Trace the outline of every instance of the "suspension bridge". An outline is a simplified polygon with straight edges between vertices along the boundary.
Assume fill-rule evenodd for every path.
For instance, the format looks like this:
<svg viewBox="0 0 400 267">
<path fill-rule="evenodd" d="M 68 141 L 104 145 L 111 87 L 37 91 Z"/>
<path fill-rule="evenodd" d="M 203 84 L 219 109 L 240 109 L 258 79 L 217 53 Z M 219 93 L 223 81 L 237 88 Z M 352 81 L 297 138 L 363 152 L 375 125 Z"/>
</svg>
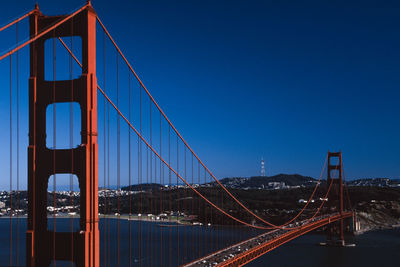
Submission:
<svg viewBox="0 0 400 267">
<path fill-rule="evenodd" d="M 0 33 L 16 31 L 15 45 L 0 56 L 0 62 L 9 68 L 9 83 L 2 82 L 2 88 L 9 88 L 9 137 L 10 184 L 9 217 L 9 266 L 196 266 L 241 266 L 286 243 L 315 229 L 324 227 L 329 245 L 345 245 L 344 232 L 348 219 L 353 217 L 350 200 L 344 184 L 342 157 L 341 152 L 328 152 L 319 178 L 309 198 L 299 212 L 282 224 L 272 223 L 261 211 L 248 208 L 246 199 L 238 199 L 233 191 L 223 185 L 192 149 L 147 89 L 88 0 L 85 5 L 68 15 L 52 16 L 43 15 L 38 6 L 0 29 Z M 29 105 L 29 144 L 27 148 L 27 219 L 20 212 L 23 198 L 20 184 L 23 176 L 20 172 L 22 158 L 20 154 L 21 96 L 26 92 Z M 29 51 L 29 77 L 21 77 L 23 50 Z M 29 31 L 26 39 L 20 40 L 21 24 L 25 19 L 29 20 Z M 60 216 L 60 202 L 67 204 L 67 219 Z M 57 186 L 69 181 L 69 188 L 61 193 Z M 317 194 L 324 195 L 319 204 L 313 204 Z M 28 81 L 25 91 L 21 78 Z M 327 172 L 326 182 L 322 179 Z"/>
</svg>

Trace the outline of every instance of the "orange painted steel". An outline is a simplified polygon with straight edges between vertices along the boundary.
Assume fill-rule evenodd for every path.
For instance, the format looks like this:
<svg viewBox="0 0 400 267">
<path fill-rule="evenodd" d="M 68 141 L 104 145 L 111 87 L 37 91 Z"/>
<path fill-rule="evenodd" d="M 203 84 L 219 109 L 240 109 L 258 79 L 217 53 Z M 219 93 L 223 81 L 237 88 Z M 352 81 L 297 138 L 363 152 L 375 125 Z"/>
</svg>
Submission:
<svg viewBox="0 0 400 267">
<path fill-rule="evenodd" d="M 50 266 L 52 260 L 72 261 L 78 266 L 99 267 L 98 197 L 98 157 L 97 134 L 97 95 L 96 64 L 96 15 L 91 5 L 87 4 L 69 16 L 45 16 L 37 9 L 30 16 L 30 36 L 35 36 L 25 44 L 30 44 L 29 113 L 28 181 L 28 220 L 27 241 L 27 266 L 32 267 Z M 53 244 L 53 232 L 47 229 L 47 191 L 49 176 L 59 173 L 66 173 L 75 174 L 78 178 L 80 190 L 80 229 L 76 232 L 55 232 Z M 46 81 L 44 60 L 45 50 L 44 45 L 46 40 L 52 37 L 73 36 L 81 36 L 82 44 L 82 74 L 79 78 L 69 81 Z M 71 102 L 79 103 L 81 110 L 81 145 L 75 148 L 67 149 L 51 149 L 46 146 L 46 107 L 51 104 Z"/>
<path fill-rule="evenodd" d="M 242 266 L 269 252 L 274 249 L 294 239 L 311 231 L 321 227 L 328 224 L 348 218 L 353 216 L 353 212 L 344 212 L 341 214 L 339 214 L 310 223 L 299 228 L 288 232 L 282 235 L 277 238 L 265 243 L 263 243 L 248 250 L 229 259 L 224 262 L 217 265 L 221 267 L 230 266 Z"/>
</svg>

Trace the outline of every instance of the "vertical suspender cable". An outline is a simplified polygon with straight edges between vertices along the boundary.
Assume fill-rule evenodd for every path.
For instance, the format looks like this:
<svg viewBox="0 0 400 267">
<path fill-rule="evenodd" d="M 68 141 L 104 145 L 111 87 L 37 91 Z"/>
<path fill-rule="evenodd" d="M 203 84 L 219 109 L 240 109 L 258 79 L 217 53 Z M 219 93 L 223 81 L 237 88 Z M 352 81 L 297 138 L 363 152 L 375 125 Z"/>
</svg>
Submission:
<svg viewBox="0 0 400 267">
<path fill-rule="evenodd" d="M 192 184 L 193 186 L 194 174 L 194 161 L 193 154 L 192 152 L 191 163 L 191 176 Z M 191 210 L 192 214 L 196 214 L 194 212 L 194 200 L 196 196 L 193 194 L 192 200 L 191 202 L 192 206 Z M 192 242 L 193 246 L 195 243 L 194 230 L 193 227 L 191 233 L 192 238 Z M 192 250 L 192 254 L 191 256 L 193 260 L 195 252 L 193 248 Z"/>
<path fill-rule="evenodd" d="M 104 146 L 104 154 L 103 159 L 104 163 L 103 170 L 104 174 L 103 175 L 103 192 L 104 192 L 103 196 L 104 200 L 103 209 L 103 221 L 104 225 L 103 232 L 103 256 L 104 266 L 107 266 L 107 222 L 106 218 L 107 210 L 107 206 L 106 173 L 106 166 L 107 156 L 106 158 L 107 153 L 106 140 L 107 136 L 106 135 L 106 100 L 103 96 L 103 134 L 104 138 L 103 142 Z M 103 86 L 105 93 L 106 91 L 106 55 L 105 44 L 106 46 L 105 37 L 105 33 L 103 30 Z"/>
<path fill-rule="evenodd" d="M 146 236 L 144 245 L 145 251 L 149 251 L 148 245 L 149 235 L 149 231 L 148 227 L 149 225 L 146 221 L 147 221 L 146 216 L 144 220 L 145 221 L 144 226 L 145 228 L 144 232 Z M 145 150 L 146 151 L 145 158 L 146 156 L 145 162 L 146 166 L 145 171 L 145 176 L 146 177 L 145 182 L 148 186 L 149 181 L 148 170 L 148 148 L 146 145 Z M 144 214 L 148 213 L 148 199 L 146 199 L 146 195 L 144 191 L 143 191 L 144 199 L 143 203 L 144 207 L 143 206 L 144 212 Z M 146 266 L 148 266 L 149 265 L 148 261 L 149 261 L 148 257 L 146 257 Z M 145 188 L 144 190 L 146 190 L 146 186 L 143 187 Z"/>
<path fill-rule="evenodd" d="M 199 258 L 202 254 L 202 252 L 200 244 L 200 240 L 201 228 L 202 228 L 201 225 L 198 229 L 198 243 L 197 241 L 198 246 L 198 250 L 199 252 L 198 256 Z M 198 184 L 199 188 L 201 188 L 200 175 L 200 165 L 198 162 Z M 200 200 L 198 197 L 198 219 L 200 223 L 200 217 L 201 211 L 200 204 Z"/>
<path fill-rule="evenodd" d="M 71 159 L 71 163 L 70 186 L 70 205 L 73 209 L 75 203 L 74 202 L 74 186 L 73 182 L 74 164 L 74 156 L 73 149 L 74 137 L 73 139 L 74 125 L 73 119 L 74 117 L 73 110 L 74 92 L 73 69 L 73 60 L 72 56 L 69 57 L 70 71 L 71 91 L 70 114 L 70 139 Z M 74 265 L 73 258 L 74 260 L 74 233 L 73 235 L 74 229 L 74 215 L 72 215 L 70 219 L 71 244 L 71 267 L 75 266 Z M 73 18 L 71 18 L 71 39 L 70 37 L 71 45 L 71 51 L 73 51 Z"/>
<path fill-rule="evenodd" d="M 193 205 L 193 209 L 192 214 L 198 214 L 198 218 L 199 218 L 199 214 L 197 208 L 196 210 L 196 205 L 197 205 L 199 200 L 197 198 L 195 195 L 192 200 Z M 194 237 L 194 243 L 192 244 L 199 244 L 198 235 L 197 237 L 197 232 L 199 228 L 199 226 L 193 229 Z M 195 164 L 193 161 L 193 167 L 192 165 L 193 170 L 192 179 L 192 184 L 195 184 L 196 182 L 195 176 L 196 173 L 195 168 Z M 194 257 L 196 257 L 196 254 L 200 251 L 198 247 L 197 249 L 193 249 Z M 195 200 L 197 199 L 197 201 Z"/>
<path fill-rule="evenodd" d="M 140 201 L 137 201 L 137 211 L 139 223 L 138 222 L 139 233 L 138 231 L 139 237 L 138 239 L 137 237 L 138 243 L 138 256 L 139 266 L 141 266 L 141 242 L 140 223 L 140 219 L 139 214 L 141 209 L 140 205 Z M 137 142 L 137 151 L 138 151 L 137 155 L 138 161 L 138 173 L 137 171 L 138 177 L 138 188 L 140 188 L 140 147 L 141 149 L 140 139 L 138 135 Z M 140 120 L 141 114 L 140 110 L 141 106 L 141 102 L 140 104 L 141 99 L 140 86 L 139 88 L 139 122 Z M 141 193 L 142 192 L 138 193 L 141 194 Z"/>
<path fill-rule="evenodd" d="M 149 186 L 149 149 L 150 148 L 146 147 L 146 182 Z M 146 224 L 147 236 L 147 238 L 146 251 L 149 252 L 150 250 L 150 223 L 148 222 L 144 224 Z M 150 203 L 149 199 L 146 199 L 145 200 L 145 208 L 147 215 L 150 214 Z M 147 261 L 148 261 L 146 265 L 149 266 L 150 258 L 151 257 L 147 257 Z M 146 217 L 148 218 L 147 221 L 149 218 L 149 216 Z M 147 192 L 146 195 L 148 195 Z M 149 196 L 147 197 L 149 198 Z"/>
<path fill-rule="evenodd" d="M 163 259 L 163 236 L 164 232 L 163 228 L 165 227 L 161 227 L 160 234 L 160 262 L 164 262 Z M 160 193 L 160 214 L 164 213 L 163 204 L 164 199 L 163 196 L 163 190 L 165 189 L 161 188 Z M 162 169 L 162 163 L 160 159 L 160 184 L 163 188 L 164 185 L 164 173 Z M 162 123 L 161 125 L 162 121 L 161 112 L 160 115 L 160 156 L 162 156 L 162 128 L 161 130 Z"/>
<path fill-rule="evenodd" d="M 208 238 L 207 238 L 209 234 L 208 226 L 210 223 L 210 226 L 215 227 L 212 224 L 212 214 L 211 212 L 212 208 L 211 206 L 207 204 L 206 207 L 207 207 L 206 210 L 207 211 L 206 214 L 207 230 L 206 231 L 206 239 L 204 243 L 212 243 L 213 241 L 211 235 L 210 238 L 211 241 L 206 242 Z M 204 184 L 207 184 L 207 172 L 206 168 L 203 167 L 204 171 Z M 209 208 L 210 210 L 210 217 L 207 221 L 207 215 Z M 207 252 L 206 252 L 207 254 L 210 249 L 208 249 L 212 246 L 207 246 Z"/>
<path fill-rule="evenodd" d="M 16 104 L 17 108 L 16 123 L 16 145 L 17 149 L 16 154 L 16 163 L 17 195 L 17 210 L 16 217 L 17 215 L 16 222 L 16 264 L 18 267 L 19 263 L 19 212 L 20 206 L 19 193 L 20 195 L 19 188 L 19 51 L 17 51 L 16 54 Z M 18 46 L 19 40 L 19 24 L 17 21 L 16 26 L 16 42 Z"/>
<path fill-rule="evenodd" d="M 131 129 L 129 126 L 128 131 L 128 141 L 129 151 L 128 162 L 129 160 L 128 166 L 129 186 L 129 267 L 131 267 L 132 263 L 132 245 L 131 234 L 132 236 L 131 226 L 132 220 L 131 222 L 132 216 L 132 208 L 131 179 L 132 174 L 131 173 L 131 166 L 132 162 L 131 157 Z M 129 121 L 131 121 L 131 75 L 129 71 L 128 74 L 128 80 L 129 100 Z"/>
<path fill-rule="evenodd" d="M 208 237 L 207 239 L 208 233 L 208 223 L 209 225 L 207 213 L 208 213 L 208 205 L 209 207 L 208 203 L 205 203 L 204 207 L 205 213 L 205 222 L 207 225 L 205 232 L 205 240 L 204 242 L 205 248 L 208 248 L 207 243 Z M 206 185 L 207 181 L 206 177 L 207 173 L 205 168 L 203 166 L 204 172 L 204 185 Z M 206 255 L 208 252 L 208 250 L 205 250 Z"/>
<path fill-rule="evenodd" d="M 205 202 L 200 199 L 199 200 L 200 204 L 201 203 L 199 207 L 202 210 L 198 213 L 201 214 L 203 226 L 201 229 L 200 233 L 199 240 L 202 240 L 203 247 L 199 243 L 199 246 L 201 246 L 202 255 L 205 255 L 206 251 L 205 249 L 206 243 L 205 245 L 206 235 L 207 220 L 206 213 L 206 208 L 207 206 Z M 200 191 L 202 187 L 204 188 L 205 183 L 202 183 L 202 167 L 198 162 L 199 181 L 199 185 Z"/>
<path fill-rule="evenodd" d="M 223 234 L 221 234 L 217 233 L 218 239 L 219 237 L 218 241 L 219 239 L 218 245 L 219 245 L 218 249 L 224 248 L 223 247 L 224 239 L 227 237 Z M 224 194 L 221 193 L 220 196 L 220 207 L 223 208 L 224 204 L 223 200 Z M 217 217 L 217 219 L 220 226 L 222 223 L 221 219 Z M 218 216 L 220 216 L 219 214 L 218 212 Z"/>
<path fill-rule="evenodd" d="M 121 115 L 117 114 L 117 208 L 118 212 L 117 225 L 117 241 L 118 239 L 117 246 L 117 265 L 120 266 L 120 116 Z M 116 61 L 116 73 L 117 105 L 118 110 L 119 108 L 119 71 L 118 58 L 118 54 L 117 52 Z"/>
<path fill-rule="evenodd" d="M 9 180 L 10 186 L 10 191 L 9 195 L 10 203 L 10 208 L 9 217 L 10 215 L 9 245 L 10 250 L 9 251 L 9 263 L 11 267 L 13 263 L 13 249 L 12 251 L 13 245 L 13 235 L 12 216 L 13 212 L 12 199 L 12 187 L 13 189 L 12 179 L 13 175 L 12 168 L 13 167 L 12 160 L 13 155 L 12 150 L 12 144 L 13 140 L 12 133 L 13 135 L 12 128 L 12 119 L 13 121 L 12 112 L 12 56 L 10 56 L 10 156 L 10 168 L 9 166 L 10 172 L 10 176 Z"/>
<path fill-rule="evenodd" d="M 195 180 L 196 174 L 196 169 L 195 165 L 196 165 L 193 153 L 191 153 L 191 161 L 192 175 L 191 173 L 192 179 L 191 177 L 193 186 L 195 183 L 196 185 L 196 178 Z M 198 221 L 200 222 L 200 214 L 199 214 L 197 209 L 196 208 L 196 202 L 197 197 L 195 193 L 193 191 L 192 193 L 192 214 L 195 215 L 197 214 Z M 200 245 L 196 235 L 197 235 L 197 231 L 200 226 L 199 226 L 195 228 L 193 226 L 192 235 L 192 240 L 193 246 L 198 245 Z M 199 249 L 199 247 L 195 248 L 192 249 L 192 253 L 191 258 L 194 259 L 196 258 L 195 254 L 196 255 Z M 199 189 L 200 191 L 200 186 Z"/>
<path fill-rule="evenodd" d="M 210 230 L 211 234 L 211 239 L 212 249 L 215 250 L 215 246 L 214 231 L 215 226 L 214 224 L 214 220 L 213 207 L 211 207 L 210 210 L 210 215 L 212 227 Z M 213 186 L 211 188 L 211 192 L 212 194 L 216 193 L 213 191 L 217 189 Z M 216 199 L 217 201 L 217 198 Z"/>
<path fill-rule="evenodd" d="M 159 207 L 157 201 L 157 199 L 158 201 L 160 196 L 159 194 L 160 190 L 155 188 L 153 194 L 155 197 L 153 201 L 153 205 L 154 215 L 156 216 L 155 219 L 157 219 L 157 214 L 160 214 Z M 157 158 L 158 157 L 154 156 L 153 169 L 154 167 L 154 183 L 156 187 L 158 185 L 156 184 L 161 184 L 161 182 L 159 178 L 158 169 Z M 158 250 L 154 250 L 154 257 L 159 259 Z M 157 122 L 156 117 L 154 119 L 155 123 L 155 127 L 157 126 Z M 155 138 L 155 142 L 157 142 L 156 139 L 156 135 Z M 154 235 L 153 239 L 157 236 L 155 235 Z M 153 228 L 155 226 L 154 224 Z"/>
<path fill-rule="evenodd" d="M 153 168 L 152 159 L 152 152 L 149 153 L 150 161 L 150 193 L 151 193 L 149 197 L 150 201 L 150 214 L 153 214 L 152 199 L 153 188 L 152 185 L 152 166 Z M 150 100 L 149 103 L 150 111 L 149 109 L 150 123 L 150 142 L 151 146 L 153 146 L 152 139 L 152 103 Z M 152 266 L 152 244 L 151 246 L 152 240 L 152 223 L 149 224 L 150 228 L 150 238 L 148 244 L 150 245 L 148 245 L 150 252 L 150 258 L 149 256 L 150 262 L 150 266 Z M 153 217 L 150 217 L 150 221 L 152 218 Z"/>
<path fill-rule="evenodd" d="M 153 204 L 153 215 L 155 216 L 154 219 L 157 220 L 157 214 L 160 214 L 159 209 L 158 202 L 157 204 L 157 199 L 159 199 L 159 189 L 158 189 L 155 187 L 154 187 L 152 193 L 154 195 Z M 154 186 L 158 186 L 157 185 L 157 184 L 161 184 L 158 178 L 157 168 L 158 170 L 157 158 L 158 157 L 154 156 L 153 166 L 154 176 L 153 178 Z M 155 258 L 159 259 L 158 250 L 154 249 L 153 248 L 154 256 Z M 157 126 L 157 124 L 156 117 L 155 116 L 154 120 Z M 156 237 L 156 235 L 153 235 L 153 241 Z M 156 135 L 155 138 L 155 143 L 157 142 L 156 139 Z M 153 261 L 156 263 L 157 263 L 157 261 Z M 154 228 L 155 224 L 153 227 Z"/>
<path fill-rule="evenodd" d="M 138 242 L 138 254 L 137 259 L 138 257 L 139 264 L 141 267 L 141 224 L 140 219 L 141 219 L 139 215 L 141 210 L 140 201 L 137 201 L 137 213 L 139 221 L 138 223 L 139 233 L 138 231 L 139 238 L 137 238 Z M 138 187 L 140 187 L 140 170 L 141 172 L 140 165 L 140 148 L 141 146 L 139 137 L 138 136 L 137 142 L 138 152 L 137 157 L 138 155 Z M 141 194 L 141 193 L 142 192 L 138 193 Z"/>
<path fill-rule="evenodd" d="M 177 240 L 177 264 L 179 267 L 179 259 L 180 255 L 179 250 L 180 250 L 179 237 L 179 220 L 180 212 L 179 201 L 180 203 L 179 194 L 179 179 L 178 175 L 176 176 L 177 192 L 177 215 L 176 222 Z M 179 173 L 179 139 L 177 135 L 177 174 L 180 174 Z"/>
<path fill-rule="evenodd" d="M 224 235 L 218 233 L 220 232 L 218 230 L 217 235 L 217 249 L 218 249 L 222 248 L 221 244 L 222 244 L 224 239 Z M 221 192 L 220 197 L 220 207 L 223 208 L 223 195 Z M 219 213 L 216 213 L 216 219 L 219 225 L 223 224 L 222 223 L 220 220 L 219 215 Z"/>
<path fill-rule="evenodd" d="M 145 251 L 149 252 L 149 223 L 147 222 L 148 216 L 147 216 L 146 216 L 144 221 L 146 222 L 144 223 L 145 229 L 146 239 L 145 244 Z M 149 181 L 149 172 L 148 165 L 149 167 L 148 154 L 149 154 L 148 147 L 145 148 L 146 152 L 146 160 L 145 158 L 146 166 L 146 179 L 145 183 L 147 184 L 148 187 Z M 144 196 L 144 213 L 147 215 L 149 214 L 149 209 L 148 202 L 149 204 L 147 197 L 146 199 L 147 193 L 143 192 Z M 146 266 L 150 265 L 148 261 L 150 260 L 147 256 L 146 258 Z M 146 186 L 144 186 L 144 187 L 146 191 Z"/>
<path fill-rule="evenodd" d="M 169 219 L 171 222 L 172 218 L 172 194 L 171 175 L 171 170 L 169 167 Z M 170 262 L 169 266 L 172 266 L 172 227 L 169 227 L 169 262 Z M 168 126 L 168 131 L 169 129 L 168 136 L 169 141 L 168 148 L 168 154 L 169 152 L 168 160 L 169 161 L 168 163 L 170 167 L 171 163 L 171 128 L 172 127 Z"/>
<path fill-rule="evenodd" d="M 108 213 L 110 213 L 112 206 L 110 202 L 109 194 L 110 188 L 110 105 L 108 101 L 107 104 L 107 197 L 108 209 Z M 107 266 L 111 266 L 111 235 L 110 216 L 108 216 L 107 221 L 107 241 L 108 239 L 107 246 Z"/>
<path fill-rule="evenodd" d="M 142 168 L 142 142 L 138 139 L 139 145 L 140 143 L 139 154 L 139 162 L 140 168 L 139 166 L 140 172 L 139 176 L 140 190 L 140 212 L 143 216 L 143 202 L 142 173 L 143 175 Z M 142 265 L 142 217 L 140 215 L 139 225 L 140 243 L 139 245 L 140 255 L 139 259 L 140 265 L 141 267 Z M 139 106 L 140 112 L 139 110 L 140 120 L 140 134 L 142 134 L 142 88 L 140 85 L 139 90 L 139 98 L 140 98 L 139 102 L 140 102 Z"/>
<path fill-rule="evenodd" d="M 53 176 L 54 180 L 53 185 L 53 208 L 54 206 L 53 215 L 53 265 L 56 266 L 56 211 L 56 163 L 55 165 L 56 159 L 56 153 L 55 155 L 56 149 L 56 99 L 55 95 L 56 91 L 55 89 L 56 77 L 56 57 L 55 32 L 53 29 Z"/>
<path fill-rule="evenodd" d="M 188 256 L 187 253 L 188 252 L 187 249 L 186 234 L 187 234 L 186 228 L 188 227 L 184 227 L 183 236 L 183 258 L 185 261 Z M 182 212 L 185 213 L 186 216 L 190 214 L 188 210 L 187 203 L 188 195 L 188 191 L 185 185 L 184 190 L 184 199 L 185 199 L 183 203 Z M 185 145 L 184 147 L 184 173 L 186 180 L 187 178 L 187 154 Z"/>
</svg>

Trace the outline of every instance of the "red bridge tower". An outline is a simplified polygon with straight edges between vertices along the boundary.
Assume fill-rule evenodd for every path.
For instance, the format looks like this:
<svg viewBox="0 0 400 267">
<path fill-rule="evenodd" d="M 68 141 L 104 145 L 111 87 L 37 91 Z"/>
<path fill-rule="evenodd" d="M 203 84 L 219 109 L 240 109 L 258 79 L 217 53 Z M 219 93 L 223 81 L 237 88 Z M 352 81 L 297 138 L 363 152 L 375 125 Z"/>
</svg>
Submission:
<svg viewBox="0 0 400 267">
<path fill-rule="evenodd" d="M 341 152 L 328 152 L 327 180 L 328 187 L 332 183 L 332 187 L 328 195 L 327 207 L 328 207 L 330 213 L 335 212 L 335 211 L 343 215 L 343 189 L 342 166 L 342 156 Z M 328 224 L 327 229 L 327 238 L 329 243 L 339 242 L 340 245 L 344 245 L 343 226 L 343 218 L 336 223 Z M 333 164 L 332 159 L 336 159 Z M 334 240 L 335 235 L 338 240 Z M 335 175 L 338 178 L 334 178 Z"/>
<path fill-rule="evenodd" d="M 27 266 L 34 267 L 40 267 L 49 266 L 53 260 L 72 261 L 78 266 L 99 266 L 98 196 L 98 156 L 97 133 L 97 92 L 96 69 L 96 15 L 89 2 L 82 11 L 57 27 L 30 44 L 29 112 L 28 182 L 28 219 L 27 242 Z M 57 232 L 49 231 L 47 225 L 47 195 L 48 181 L 51 175 L 60 173 L 77 175 L 80 189 L 80 231 L 74 232 Z M 68 36 L 80 36 L 82 41 L 82 74 L 78 79 L 63 81 L 45 81 L 45 43 L 46 39 Z M 46 146 L 46 109 L 49 104 L 75 102 L 80 105 L 81 113 L 81 143 L 78 147 L 69 149 L 51 149 Z M 37 6 L 35 11 L 30 17 L 30 36 L 34 36 L 68 16 L 43 16 Z"/>
</svg>

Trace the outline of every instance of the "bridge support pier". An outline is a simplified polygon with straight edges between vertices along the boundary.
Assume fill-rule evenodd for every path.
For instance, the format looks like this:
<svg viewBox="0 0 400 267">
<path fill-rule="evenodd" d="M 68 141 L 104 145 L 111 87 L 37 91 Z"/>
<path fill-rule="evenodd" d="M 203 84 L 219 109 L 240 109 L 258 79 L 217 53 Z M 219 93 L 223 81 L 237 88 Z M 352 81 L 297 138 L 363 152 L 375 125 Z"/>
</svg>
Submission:
<svg viewBox="0 0 400 267">
<path fill-rule="evenodd" d="M 33 267 L 43 267 L 48 266 L 54 261 L 72 261 L 77 266 L 94 267 L 99 265 L 98 195 L 98 158 L 97 135 L 97 92 L 96 69 L 96 14 L 91 6 L 87 5 L 81 12 L 30 44 L 29 112 L 28 182 L 28 218 L 26 256 L 26 266 Z M 54 232 L 47 227 L 47 197 L 49 176 L 61 173 L 66 174 L 73 174 L 78 177 L 80 192 L 80 229 L 76 232 Z M 45 80 L 45 41 L 52 38 L 79 36 L 82 42 L 82 74 L 79 78 L 67 81 L 52 81 Z M 46 144 L 46 109 L 50 104 L 74 102 L 80 104 L 81 114 L 81 144 L 77 147 L 69 149 L 63 149 L 49 148 Z M 35 36 L 58 21 L 67 16 L 44 16 L 36 6 L 35 12 L 30 17 L 30 36 Z M 58 127 L 66 127 L 65 124 Z"/>
</svg>

